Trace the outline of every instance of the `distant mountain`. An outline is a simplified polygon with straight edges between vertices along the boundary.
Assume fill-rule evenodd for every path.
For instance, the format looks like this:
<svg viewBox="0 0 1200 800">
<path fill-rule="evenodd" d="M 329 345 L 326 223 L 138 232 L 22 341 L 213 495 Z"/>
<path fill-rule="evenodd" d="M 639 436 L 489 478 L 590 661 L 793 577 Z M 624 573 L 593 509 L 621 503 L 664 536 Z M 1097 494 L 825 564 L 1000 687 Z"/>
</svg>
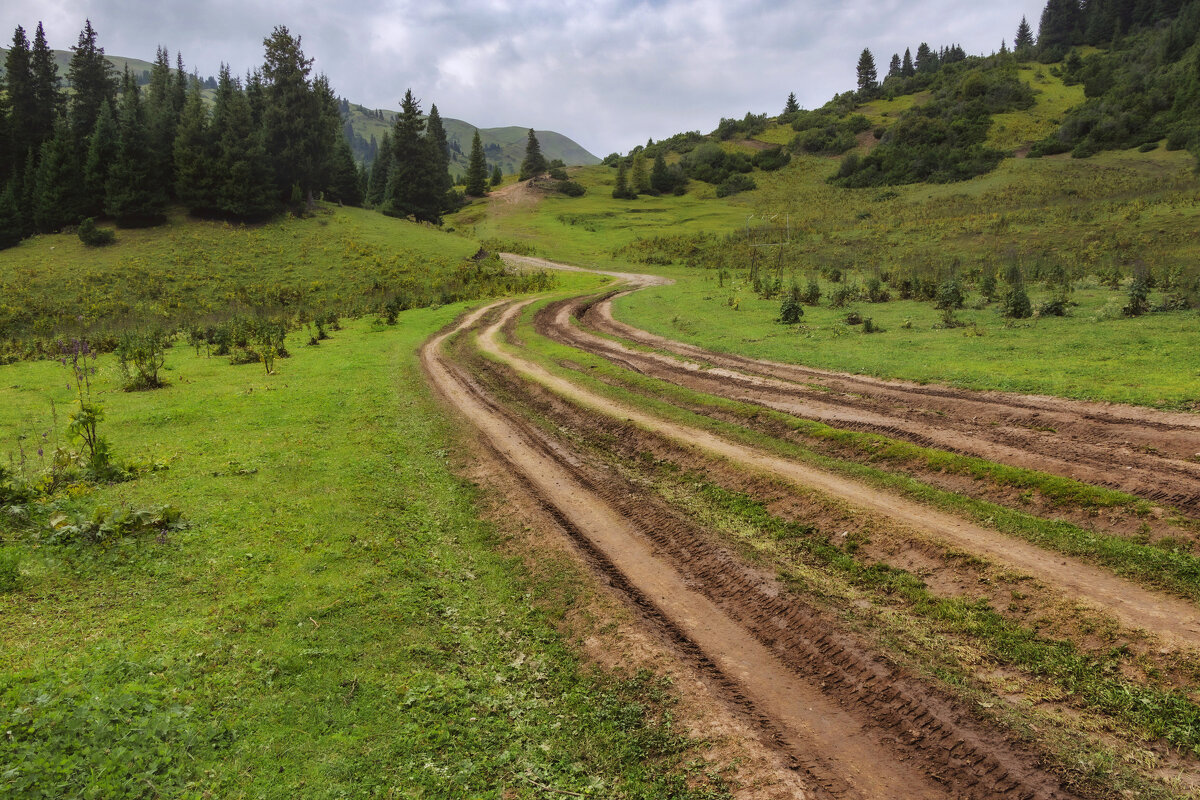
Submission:
<svg viewBox="0 0 1200 800">
<path fill-rule="evenodd" d="M 368 109 L 360 105 L 344 103 L 342 109 L 348 136 L 357 159 L 371 161 L 375 157 L 371 142 L 373 136 L 377 146 L 385 133 L 390 132 L 397 111 Z M 505 174 L 517 173 L 523 159 L 529 128 L 514 126 L 498 128 L 479 128 L 480 135 L 490 168 L 499 165 Z M 599 164 L 600 159 L 566 136 L 552 131 L 535 130 L 542 152 L 548 160 L 559 159 L 569 166 Z M 451 173 L 465 172 L 475 126 L 462 120 L 442 117 L 451 151 Z"/>
<path fill-rule="evenodd" d="M 373 136 L 377 147 L 384 133 L 390 131 L 397 111 L 375 110 L 343 101 L 342 110 L 345 131 L 357 160 L 371 162 L 376 152 L 371 143 Z M 497 164 L 505 174 L 517 173 L 524 154 L 528 131 L 528 127 L 479 128 L 490 171 Z M 559 159 L 569 166 L 599 164 L 600 159 L 569 138 L 555 131 L 535 131 L 543 153 L 548 160 Z M 458 119 L 442 118 L 451 150 L 450 174 L 465 173 L 475 126 Z M 152 62 L 117 56 L 106 56 L 120 74 L 127 68 L 139 83 L 148 83 Z M 71 56 L 71 51 L 55 50 L 54 55 L 59 68 L 59 75 L 64 81 Z M 0 76 L 4 73 L 3 63 L 8 50 L 0 47 Z M 207 85 L 213 78 L 201 76 L 201 81 Z M 207 96 L 212 90 L 206 89 Z"/>
</svg>

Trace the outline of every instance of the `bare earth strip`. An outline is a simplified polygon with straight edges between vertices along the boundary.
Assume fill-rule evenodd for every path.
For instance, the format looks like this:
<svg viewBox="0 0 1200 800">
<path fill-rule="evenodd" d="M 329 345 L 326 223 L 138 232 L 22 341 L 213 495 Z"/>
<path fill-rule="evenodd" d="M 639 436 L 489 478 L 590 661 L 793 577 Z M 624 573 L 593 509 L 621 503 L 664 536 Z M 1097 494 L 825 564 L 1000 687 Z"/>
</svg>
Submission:
<svg viewBox="0 0 1200 800">
<path fill-rule="evenodd" d="M 810 776 L 812 796 L 873 798 L 1024 797 L 1067 797 L 1051 778 L 985 731 L 956 720 L 962 712 L 922 700 L 896 678 L 827 636 L 808 636 L 802 610 L 779 605 L 777 588 L 739 576 L 716 555 L 700 553 L 698 541 L 680 545 L 687 534 L 659 516 L 637 522 L 640 512 L 622 505 L 619 490 L 592 485 L 569 457 L 508 415 L 439 353 L 449 331 L 430 341 L 422 351 L 423 364 L 436 388 L 481 432 L 493 450 L 520 474 L 533 493 L 552 509 L 565 529 L 575 532 L 619 580 L 647 614 L 662 621 L 731 686 L 732 699 L 760 713 Z M 742 601 L 757 609 L 757 621 L 741 619 L 713 597 Z M 715 572 L 680 574 L 680 563 L 708 564 Z M 481 309 L 463 320 L 458 331 L 476 324 L 490 309 Z M 803 655 L 795 651 L 808 647 L 807 662 L 824 672 L 805 674 Z M 509 309 L 482 339 L 486 343 L 517 305 Z M 672 561 L 669 551 L 682 545 L 690 556 Z M 839 697 L 829 686 L 855 685 Z M 491 351 L 504 357 L 492 342 Z"/>
</svg>

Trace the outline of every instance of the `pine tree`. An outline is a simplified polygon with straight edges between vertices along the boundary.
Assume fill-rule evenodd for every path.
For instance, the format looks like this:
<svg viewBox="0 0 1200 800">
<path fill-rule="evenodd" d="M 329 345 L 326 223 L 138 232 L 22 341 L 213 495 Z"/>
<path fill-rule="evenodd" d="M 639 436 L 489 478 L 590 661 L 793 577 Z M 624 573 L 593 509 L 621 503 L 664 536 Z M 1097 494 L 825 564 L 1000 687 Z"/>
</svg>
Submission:
<svg viewBox="0 0 1200 800">
<path fill-rule="evenodd" d="M 5 58 L 4 90 L 7 107 L 6 140 L 3 151 L 9 156 L 0 166 L 0 179 L 6 183 L 10 177 L 19 175 L 24 165 L 25 156 L 29 149 L 40 146 L 33 129 L 37 112 L 37 100 L 35 91 L 30 48 L 23 28 L 19 25 L 14 32 L 12 45 Z"/>
<path fill-rule="evenodd" d="M 210 214 L 216 211 L 213 183 L 213 173 L 215 157 L 207 110 L 202 97 L 199 82 L 194 82 L 189 90 L 173 146 L 173 162 L 175 178 L 175 196 L 192 214 Z"/>
<path fill-rule="evenodd" d="M 34 118 L 30 124 L 30 146 L 36 154 L 42 145 L 55 135 L 55 123 L 62 105 L 57 64 L 54 59 L 53 51 L 49 48 L 42 24 L 39 22 L 35 35 L 31 55 L 31 68 L 35 102 Z"/>
<path fill-rule="evenodd" d="M 222 215 L 242 219 L 260 219 L 272 215 L 279 207 L 278 195 L 270 162 L 263 147 L 261 131 L 254 125 L 249 100 L 238 83 L 231 75 L 227 65 L 222 63 L 212 117 L 211 136 L 215 143 L 213 167 L 213 195 L 215 210 Z"/>
<path fill-rule="evenodd" d="M 386 214 L 440 224 L 443 194 L 440 190 L 441 183 L 432 160 L 432 149 L 424 137 L 425 121 L 421 118 L 419 103 L 409 88 L 401 104 L 401 112 L 397 115 L 391 138 L 392 162 L 383 210 Z"/>
<path fill-rule="evenodd" d="M 789 93 L 789 94 L 782 113 L 785 114 L 792 114 L 798 112 L 800 108 L 794 93 L 795 92 Z"/>
<path fill-rule="evenodd" d="M 629 178 L 629 188 L 632 194 L 636 195 L 643 194 L 649 194 L 652 192 L 649 173 L 646 166 L 646 161 L 643 149 L 634 154 L 632 162 L 632 166 Z"/>
<path fill-rule="evenodd" d="M 73 136 L 66 122 L 62 120 L 56 127 L 54 136 L 42 145 L 33 188 L 33 225 L 36 230 L 45 233 L 58 232 L 63 226 L 77 223 L 82 217 L 77 200 L 81 196 L 80 165 L 76 153 Z"/>
<path fill-rule="evenodd" d="M 159 224 L 164 220 L 168 197 L 165 188 L 153 174 L 150 156 L 150 144 L 145 111 L 136 83 L 126 70 L 123 83 L 119 115 L 119 134 L 116 160 L 111 165 L 106 185 L 104 209 L 122 227 L 143 227 Z"/>
<path fill-rule="evenodd" d="M 146 109 L 147 129 L 150 147 L 151 170 L 155 180 L 168 187 L 174 187 L 173 143 L 179 123 L 180 110 L 175 105 L 174 89 L 168 51 L 160 46 L 156 52 L 156 58 L 152 68 L 146 94 Z"/>
<path fill-rule="evenodd" d="M 628 183 L 627 168 L 624 160 L 620 160 L 614 188 L 611 196 L 615 199 L 634 199 L 635 195 L 630 191 Z"/>
<path fill-rule="evenodd" d="M 88 19 L 76 45 L 72 49 L 73 53 L 68 66 L 68 80 L 73 91 L 69 104 L 70 127 L 74 137 L 78 156 L 81 160 L 101 107 L 104 102 L 115 104 L 118 81 L 111 65 L 105 57 L 103 48 L 96 44 L 97 35 Z"/>
<path fill-rule="evenodd" d="M 487 194 L 487 166 L 481 139 L 477 128 L 473 135 L 472 145 L 469 157 L 465 188 L 466 194 L 477 197 L 481 197 Z"/>
<path fill-rule="evenodd" d="M 533 129 L 529 129 L 527 144 L 523 162 L 520 169 L 519 180 L 524 181 L 541 174 L 547 170 L 547 163 Z"/>
<path fill-rule="evenodd" d="M 919 74 L 928 74 L 936 71 L 939 66 L 937 54 L 933 52 L 927 43 L 922 42 L 918 48 L 915 63 L 916 72 Z"/>
<path fill-rule="evenodd" d="M 903 58 L 900 75 L 903 77 L 913 77 L 916 73 L 910 49 L 906 48 Z"/>
<path fill-rule="evenodd" d="M 322 148 L 332 142 L 320 99 L 314 91 L 310 77 L 312 59 L 306 58 L 301 48 L 301 36 L 293 37 L 285 26 L 277 26 L 264 41 L 265 61 L 262 72 L 263 86 L 262 122 L 265 148 L 273 163 L 276 188 L 281 198 L 290 198 L 295 188 L 311 207 L 319 183 L 326 153 Z"/>
<path fill-rule="evenodd" d="M 431 104 L 430 110 L 426 123 L 426 135 L 431 151 L 431 157 L 432 165 L 441 193 L 447 192 L 453 187 L 453 182 L 449 173 L 449 167 L 451 158 L 446 133 L 439 113 L 436 104 Z"/>
<path fill-rule="evenodd" d="M 359 169 L 355 163 L 348 140 L 340 135 L 334 146 L 333 156 L 330 162 L 330 172 L 327 182 L 328 200 L 351 206 L 362 206 L 363 196 L 360 186 Z"/>
<path fill-rule="evenodd" d="M 366 201 L 372 207 L 380 207 L 385 198 L 389 174 L 392 162 L 390 136 L 385 132 L 378 146 L 377 154 L 372 164 L 366 195 Z"/>
<path fill-rule="evenodd" d="M 892 56 L 889 66 L 887 77 L 898 77 L 901 75 L 902 65 L 901 59 L 898 53 Z"/>
<path fill-rule="evenodd" d="M 1049 0 L 1041 16 L 1037 41 L 1038 49 L 1044 53 L 1055 53 L 1080 42 L 1082 37 L 1083 13 L 1078 0 Z M 1111 8 L 1112 4 L 1104 4 Z"/>
<path fill-rule="evenodd" d="M 84 193 L 81 199 L 81 213 L 88 217 L 98 216 L 103 212 L 107 181 L 111 164 L 115 162 L 118 155 L 118 132 L 117 121 L 110 104 L 106 101 L 102 105 L 90 138 L 84 167 L 83 178 Z"/>
<path fill-rule="evenodd" d="M 1014 49 L 1019 53 L 1026 51 L 1031 50 L 1034 44 L 1034 36 L 1026 17 L 1023 16 L 1017 30 L 1014 42 Z"/>
<path fill-rule="evenodd" d="M 864 49 L 861 54 L 857 66 L 857 84 L 859 92 L 869 92 L 877 87 L 877 69 L 873 55 L 869 49 Z"/>
<path fill-rule="evenodd" d="M 19 193 L 16 187 L 16 180 L 12 179 L 7 182 L 2 193 L 0 193 L 0 249 L 11 247 L 19 243 L 25 234 L 24 226 L 18 200 Z"/>
<path fill-rule="evenodd" d="M 499 186 L 503 183 L 503 173 L 500 166 L 496 165 L 493 170 L 490 183 L 493 188 Z"/>
</svg>

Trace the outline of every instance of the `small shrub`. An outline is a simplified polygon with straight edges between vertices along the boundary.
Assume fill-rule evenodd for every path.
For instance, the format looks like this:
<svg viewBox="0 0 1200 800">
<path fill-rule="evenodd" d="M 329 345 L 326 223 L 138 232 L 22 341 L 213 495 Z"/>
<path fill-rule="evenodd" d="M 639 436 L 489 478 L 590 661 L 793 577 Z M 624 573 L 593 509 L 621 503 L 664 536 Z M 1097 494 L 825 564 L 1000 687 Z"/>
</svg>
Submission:
<svg viewBox="0 0 1200 800">
<path fill-rule="evenodd" d="M 744 191 L 751 191 L 757 188 L 755 181 L 747 175 L 739 173 L 735 173 L 727 178 L 717 187 L 716 194 L 717 198 L 722 198 L 734 195 Z"/>
<path fill-rule="evenodd" d="M 83 220 L 78 227 L 78 237 L 85 246 L 92 247 L 106 246 L 115 242 L 115 232 L 111 229 L 97 227 L 93 218 L 89 217 Z"/>
<path fill-rule="evenodd" d="M 995 272 L 991 269 L 986 269 L 980 280 L 979 289 L 981 296 L 985 303 L 989 303 L 995 300 L 997 295 L 997 282 Z"/>
<path fill-rule="evenodd" d="M 819 284 L 815 278 L 810 278 L 806 283 L 805 287 L 800 296 L 800 301 L 807 305 L 816 306 L 819 302 L 822 292 Z"/>
<path fill-rule="evenodd" d="M 564 182 L 568 180 L 568 175 L 565 169 L 561 166 L 551 167 L 548 173 L 551 179 Z"/>
<path fill-rule="evenodd" d="M 1002 315 L 1011 319 L 1025 319 L 1032 316 L 1032 309 L 1031 304 L 1023 284 L 1016 284 L 1007 291 L 1003 299 L 1001 311 Z"/>
<path fill-rule="evenodd" d="M 1147 271 L 1143 268 L 1135 271 L 1130 287 L 1127 301 L 1122 311 L 1123 315 L 1127 317 L 1134 317 L 1142 315 L 1150 311 L 1149 295 L 1150 287 Z"/>
<path fill-rule="evenodd" d="M 941 310 L 953 310 L 962 308 L 964 304 L 964 295 L 961 284 L 955 276 L 940 285 L 937 290 L 936 307 Z"/>
<path fill-rule="evenodd" d="M 870 334 L 884 332 L 884 329 L 878 325 L 874 323 L 872 318 L 867 317 L 863 319 L 862 326 L 863 324 L 862 332 L 865 334 Z"/>
<path fill-rule="evenodd" d="M 556 188 L 559 192 L 569 197 L 578 197 L 583 196 L 586 192 L 585 186 L 577 182 L 568 180 L 561 180 Z"/>
<path fill-rule="evenodd" d="M 853 326 L 864 324 L 864 319 L 860 313 L 856 311 L 852 311 L 845 316 L 845 324 Z"/>
<path fill-rule="evenodd" d="M 784 297 L 781 304 L 779 322 L 786 325 L 791 325 L 799 323 L 804 314 L 801 299 L 802 292 L 798 286 L 794 282 L 789 291 Z"/>
<path fill-rule="evenodd" d="M 844 284 L 840 284 L 829 294 L 830 308 L 842 308 L 855 299 L 856 293 L 854 289 Z"/>
<path fill-rule="evenodd" d="M 165 363 L 166 350 L 170 342 L 170 337 L 161 327 L 143 328 L 124 331 L 119 338 L 115 352 L 119 366 L 125 381 L 124 386 L 125 391 L 142 391 L 160 388 L 166 385 L 159 377 L 159 372 Z"/>
</svg>

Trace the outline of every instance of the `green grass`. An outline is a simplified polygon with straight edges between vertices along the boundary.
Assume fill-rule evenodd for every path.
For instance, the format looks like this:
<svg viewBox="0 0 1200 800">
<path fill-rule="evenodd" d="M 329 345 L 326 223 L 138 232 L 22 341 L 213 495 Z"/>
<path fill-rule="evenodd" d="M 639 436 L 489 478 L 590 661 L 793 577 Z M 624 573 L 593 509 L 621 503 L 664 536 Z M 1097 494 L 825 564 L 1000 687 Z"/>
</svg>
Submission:
<svg viewBox="0 0 1200 800">
<path fill-rule="evenodd" d="M 0 338 L 33 335 L 49 337 L 91 325 L 115 325 L 126 319 L 176 320 L 254 303 L 260 295 L 284 289 L 300 302 L 317 308 L 353 306 L 375 291 L 450 282 L 463 259 L 477 251 L 478 243 L 430 227 L 397 220 L 359 208 L 324 209 L 308 220 L 286 217 L 254 227 L 174 216 L 162 227 L 118 231 L 116 245 L 86 249 L 74 234 L 40 235 L 0 252 Z"/>
<path fill-rule="evenodd" d="M 429 395 L 416 359 L 415 348 L 463 306 L 405 312 L 393 329 L 356 321 L 316 349 L 292 341 L 295 353 L 272 378 L 253 365 L 236 367 L 177 348 L 169 356 L 168 389 L 132 395 L 116 391 L 111 360 L 102 359 L 98 387 L 108 415 L 102 426 L 120 460 L 154 456 L 171 466 L 131 482 L 74 491 L 80 504 L 138 507 L 170 501 L 181 508 L 190 527 L 160 539 L 123 539 L 108 548 L 48 546 L 9 530 L 3 551 L 21 553 L 19 589 L 0 595 L 0 726 L 0 794 L 27 797 L 541 797 L 533 780 L 563 790 L 635 797 L 710 797 L 721 792 L 685 763 L 695 752 L 670 724 L 669 697 L 653 678 L 607 676 L 587 667 L 556 631 L 555 620 L 580 600 L 580 581 L 566 564 L 531 573 L 504 551 L 494 530 L 478 520 L 477 491 L 454 475 L 449 454 L 459 441 L 445 412 Z M 40 435 L 50 425 L 48 398 L 69 402 L 61 365 L 39 361 L 1 367 L 0 440 L 9 448 L 18 434 Z"/>
</svg>

